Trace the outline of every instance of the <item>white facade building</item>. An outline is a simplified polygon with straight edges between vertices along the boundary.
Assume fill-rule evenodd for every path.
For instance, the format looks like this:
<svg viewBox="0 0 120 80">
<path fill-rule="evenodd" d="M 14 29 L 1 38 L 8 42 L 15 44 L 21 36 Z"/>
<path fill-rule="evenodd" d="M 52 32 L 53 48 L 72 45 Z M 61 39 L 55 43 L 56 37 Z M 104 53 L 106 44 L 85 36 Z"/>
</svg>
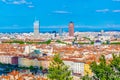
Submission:
<svg viewBox="0 0 120 80">
<path fill-rule="evenodd" d="M 29 46 L 25 46 L 25 49 L 23 54 L 28 54 L 34 51 L 36 48 L 35 46 L 27 45 Z"/>
<path fill-rule="evenodd" d="M 34 38 L 39 38 L 39 21 L 37 20 L 35 20 L 34 25 Z"/>
<path fill-rule="evenodd" d="M 7 56 L 1 55 L 0 58 L 0 62 L 2 63 L 11 64 L 11 62 L 12 56 Z"/>
<path fill-rule="evenodd" d="M 68 66 L 69 66 L 69 70 L 72 70 L 73 75 L 74 73 L 77 74 L 81 74 L 79 75 L 84 76 L 84 62 L 73 61 L 69 60 L 64 60 L 64 64 Z"/>
<path fill-rule="evenodd" d="M 77 73 L 81 75 L 82 76 L 84 76 L 84 63 L 82 62 L 74 62 L 73 67 L 73 73 Z"/>
<path fill-rule="evenodd" d="M 7 64 L 18 64 L 18 58 L 13 56 L 7 55 L 0 55 L 0 63 Z"/>
</svg>

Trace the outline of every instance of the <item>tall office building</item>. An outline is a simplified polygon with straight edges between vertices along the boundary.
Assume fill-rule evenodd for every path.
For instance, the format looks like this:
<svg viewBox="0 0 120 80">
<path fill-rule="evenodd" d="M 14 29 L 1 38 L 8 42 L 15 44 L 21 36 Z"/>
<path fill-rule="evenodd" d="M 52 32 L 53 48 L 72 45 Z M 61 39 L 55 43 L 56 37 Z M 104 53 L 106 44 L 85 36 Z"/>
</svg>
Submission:
<svg viewBox="0 0 120 80">
<path fill-rule="evenodd" d="M 37 20 L 35 20 L 34 24 L 33 22 L 34 28 L 34 38 L 38 38 L 39 36 L 39 21 Z"/>
<path fill-rule="evenodd" d="M 69 24 L 69 36 L 74 36 L 74 24 L 75 23 L 71 22 Z"/>
<path fill-rule="evenodd" d="M 63 31 L 61 26 L 59 29 L 59 36 L 62 36 L 62 33 Z"/>
<path fill-rule="evenodd" d="M 101 30 L 101 34 L 103 35 L 104 34 L 104 30 Z"/>
</svg>

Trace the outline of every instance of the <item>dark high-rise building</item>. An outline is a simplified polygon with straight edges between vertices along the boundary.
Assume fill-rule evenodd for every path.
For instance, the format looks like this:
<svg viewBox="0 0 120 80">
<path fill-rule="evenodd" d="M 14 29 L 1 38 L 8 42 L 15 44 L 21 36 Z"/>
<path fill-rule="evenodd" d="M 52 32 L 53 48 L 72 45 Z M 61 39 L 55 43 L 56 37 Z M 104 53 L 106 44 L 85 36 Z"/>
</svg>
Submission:
<svg viewBox="0 0 120 80">
<path fill-rule="evenodd" d="M 54 33 L 54 37 L 57 37 L 57 32 L 55 31 L 51 32 Z"/>
<path fill-rule="evenodd" d="M 69 36 L 74 36 L 74 23 L 71 21 L 69 24 Z"/>
</svg>

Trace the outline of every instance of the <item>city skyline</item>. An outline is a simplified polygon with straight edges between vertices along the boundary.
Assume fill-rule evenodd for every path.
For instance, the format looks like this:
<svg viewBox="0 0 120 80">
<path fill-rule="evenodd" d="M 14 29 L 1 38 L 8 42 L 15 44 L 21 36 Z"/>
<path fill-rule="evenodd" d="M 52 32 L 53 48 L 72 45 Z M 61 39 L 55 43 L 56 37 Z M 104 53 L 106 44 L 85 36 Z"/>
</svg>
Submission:
<svg viewBox="0 0 120 80">
<path fill-rule="evenodd" d="M 0 80 L 120 80 L 120 22 L 120 0 L 0 0 Z"/>
<path fill-rule="evenodd" d="M 0 3 L 1 7 L 0 8 L 0 23 L 1 21 L 0 28 L 0 32 L 13 32 L 19 29 L 22 32 L 26 32 L 22 30 L 30 29 L 28 32 L 30 31 L 31 33 L 33 31 L 33 27 L 32 23 L 34 22 L 35 18 L 36 17 L 40 22 L 41 27 L 40 27 L 42 31 L 48 30 L 48 28 L 53 28 L 51 29 L 59 31 L 59 27 L 61 27 L 66 31 L 68 31 L 63 28 L 68 28 L 68 23 L 71 21 L 73 21 L 75 25 L 75 28 L 79 28 L 79 30 L 77 29 L 74 30 L 77 31 L 84 31 L 84 29 L 87 31 L 99 31 L 103 29 L 104 30 L 120 30 L 120 19 L 119 21 L 120 15 L 120 0 L 105 0 L 107 1 L 101 0 L 96 0 L 98 1 L 90 0 L 92 1 L 84 0 L 85 1 L 80 0 L 72 1 L 74 0 L 70 0 L 62 1 L 64 0 L 58 1 L 53 0 L 49 1 L 45 1 L 31 0 L 1 0 Z"/>
</svg>

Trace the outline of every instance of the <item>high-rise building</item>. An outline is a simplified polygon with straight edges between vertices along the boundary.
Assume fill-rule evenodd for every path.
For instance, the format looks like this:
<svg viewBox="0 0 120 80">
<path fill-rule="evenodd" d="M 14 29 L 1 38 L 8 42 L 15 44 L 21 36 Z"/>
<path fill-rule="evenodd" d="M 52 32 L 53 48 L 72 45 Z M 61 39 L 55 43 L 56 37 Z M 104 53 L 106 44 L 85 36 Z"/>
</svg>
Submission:
<svg viewBox="0 0 120 80">
<path fill-rule="evenodd" d="M 59 29 L 59 36 L 62 36 L 62 33 L 63 31 L 61 26 Z"/>
<path fill-rule="evenodd" d="M 69 36 L 74 36 L 74 24 L 75 23 L 71 22 L 69 24 Z"/>
<path fill-rule="evenodd" d="M 37 20 L 35 20 L 34 24 L 33 22 L 34 28 L 34 38 L 38 38 L 39 36 L 39 21 Z"/>
<path fill-rule="evenodd" d="M 104 30 L 101 30 L 101 34 L 103 35 L 104 34 Z"/>
</svg>

